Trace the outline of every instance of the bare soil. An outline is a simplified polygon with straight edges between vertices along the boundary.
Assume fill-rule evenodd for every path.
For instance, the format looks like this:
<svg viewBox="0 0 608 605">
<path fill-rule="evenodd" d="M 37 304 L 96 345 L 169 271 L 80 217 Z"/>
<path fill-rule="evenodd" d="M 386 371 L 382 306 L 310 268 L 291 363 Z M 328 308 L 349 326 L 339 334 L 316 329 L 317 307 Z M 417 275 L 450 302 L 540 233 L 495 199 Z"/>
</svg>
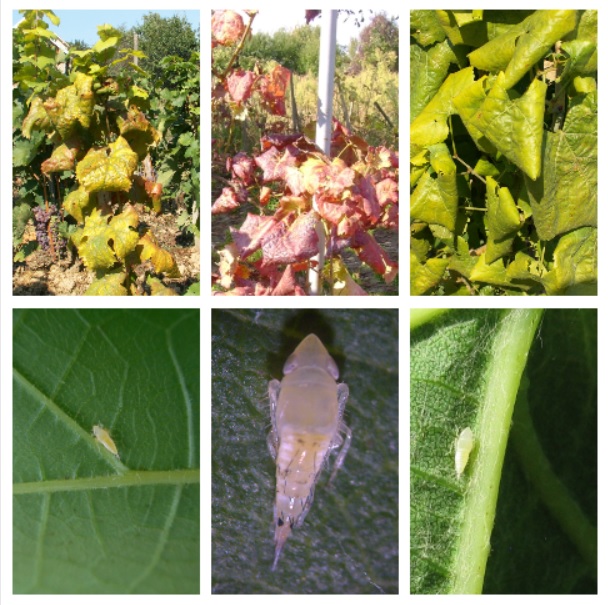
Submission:
<svg viewBox="0 0 608 605">
<path fill-rule="evenodd" d="M 77 255 L 68 251 L 65 257 L 57 259 L 49 252 L 38 248 L 26 257 L 24 261 L 14 263 L 13 284 L 13 294 L 19 296 L 44 296 L 83 295 L 94 279 L 94 274 L 87 269 Z M 193 236 L 183 235 L 176 226 L 176 214 L 166 213 L 157 214 L 138 208 L 141 224 L 150 228 L 160 246 L 174 256 L 182 277 L 174 279 L 160 278 L 163 283 L 174 290 L 178 294 L 183 294 L 191 284 L 200 279 L 200 244 Z M 28 224 L 22 241 L 24 245 L 36 239 L 33 224 Z M 139 269 L 149 269 L 150 265 L 142 264 Z M 145 280 L 145 275 L 141 274 L 141 281 Z"/>
</svg>

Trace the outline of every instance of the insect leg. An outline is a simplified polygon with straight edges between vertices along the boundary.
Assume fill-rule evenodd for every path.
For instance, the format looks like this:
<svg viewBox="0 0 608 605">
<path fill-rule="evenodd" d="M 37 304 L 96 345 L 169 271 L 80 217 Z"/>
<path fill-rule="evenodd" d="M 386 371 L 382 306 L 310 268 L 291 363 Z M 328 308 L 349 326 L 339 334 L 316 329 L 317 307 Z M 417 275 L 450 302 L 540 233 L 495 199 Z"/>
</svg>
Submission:
<svg viewBox="0 0 608 605">
<path fill-rule="evenodd" d="M 345 436 L 344 437 L 343 444 L 341 449 L 334 464 L 334 468 L 330 477 L 329 483 L 332 483 L 338 471 L 342 466 L 350 446 L 352 438 L 352 432 L 348 426 L 342 422 L 340 426 L 339 430 L 343 432 Z"/>
<path fill-rule="evenodd" d="M 268 390 L 270 402 L 270 413 L 272 429 L 267 438 L 267 445 L 271 456 L 275 461 L 278 448 L 278 444 L 279 440 L 276 425 L 276 409 L 281 385 L 280 381 L 274 379 L 269 382 Z"/>
<path fill-rule="evenodd" d="M 338 410 L 338 419 L 341 420 L 343 415 L 344 411 L 349 395 L 349 389 L 346 383 L 342 383 L 337 385 L 337 396 L 339 409 Z"/>
</svg>

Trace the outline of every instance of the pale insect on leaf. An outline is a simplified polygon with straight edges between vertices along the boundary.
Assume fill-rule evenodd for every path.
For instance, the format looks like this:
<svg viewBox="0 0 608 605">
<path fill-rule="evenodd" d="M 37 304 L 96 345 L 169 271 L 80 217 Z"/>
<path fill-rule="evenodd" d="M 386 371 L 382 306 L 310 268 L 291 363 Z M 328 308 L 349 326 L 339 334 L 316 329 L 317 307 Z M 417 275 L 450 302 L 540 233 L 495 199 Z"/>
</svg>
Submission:
<svg viewBox="0 0 608 605">
<path fill-rule="evenodd" d="M 471 453 L 475 444 L 475 438 L 470 428 L 466 427 L 460 434 L 457 439 L 455 445 L 455 468 L 458 479 L 460 478 L 466 467 Z"/>
<path fill-rule="evenodd" d="M 93 434 L 97 441 L 103 445 L 104 447 L 118 458 L 120 458 L 117 448 L 115 443 L 111 437 L 108 431 L 100 425 L 94 425 L 92 431 Z"/>
</svg>

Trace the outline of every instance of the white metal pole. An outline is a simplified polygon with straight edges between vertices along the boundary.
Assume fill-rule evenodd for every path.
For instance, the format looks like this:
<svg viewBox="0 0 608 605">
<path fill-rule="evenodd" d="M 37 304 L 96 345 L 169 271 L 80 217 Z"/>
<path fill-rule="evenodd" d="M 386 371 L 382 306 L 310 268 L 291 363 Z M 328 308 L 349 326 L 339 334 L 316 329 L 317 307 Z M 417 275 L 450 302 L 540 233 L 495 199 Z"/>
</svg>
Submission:
<svg viewBox="0 0 608 605">
<path fill-rule="evenodd" d="M 321 17 L 321 32 L 319 62 L 318 97 L 317 112 L 316 143 L 327 156 L 330 152 L 332 127 L 336 42 L 338 10 L 323 10 Z M 319 253 L 311 260 L 316 260 L 318 264 L 316 269 L 311 268 L 309 274 L 310 294 L 319 296 L 321 287 L 320 275 L 323 268 L 325 252 L 325 232 L 320 219 L 315 226 L 319 239 Z"/>
</svg>

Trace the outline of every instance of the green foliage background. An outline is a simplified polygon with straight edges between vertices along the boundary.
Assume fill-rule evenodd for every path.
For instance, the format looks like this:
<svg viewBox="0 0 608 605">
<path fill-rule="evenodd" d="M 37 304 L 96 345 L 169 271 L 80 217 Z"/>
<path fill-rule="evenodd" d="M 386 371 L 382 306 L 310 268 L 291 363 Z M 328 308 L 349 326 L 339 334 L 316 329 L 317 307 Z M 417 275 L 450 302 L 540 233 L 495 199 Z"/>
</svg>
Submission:
<svg viewBox="0 0 608 605">
<path fill-rule="evenodd" d="M 13 383 L 13 589 L 15 593 L 87 594 L 98 593 L 199 593 L 200 514 L 199 495 L 199 311 L 187 310 L 57 310 L 18 310 L 14 312 Z M 110 432 L 120 453 L 119 461 L 91 436 L 92 426 L 101 424 Z"/>
<path fill-rule="evenodd" d="M 396 310 L 291 311 L 287 310 L 213 310 L 212 361 L 213 404 L 212 419 L 212 524 L 213 530 L 212 593 L 369 593 L 398 593 L 398 319 Z M 267 450 L 266 439 L 270 426 L 267 386 L 271 378 L 281 379 L 283 363 L 304 336 L 312 332 L 320 336 L 340 368 L 340 380 L 347 383 L 351 392 L 344 418 L 354 433 L 351 448 L 332 488 L 327 487 L 329 472 L 325 470 L 318 481 L 314 503 L 302 527 L 294 531 L 285 547 L 276 572 L 270 572 L 274 551 L 272 524 L 276 467 Z"/>
<path fill-rule="evenodd" d="M 447 11 L 413 10 L 410 23 L 411 121 L 410 153 L 411 169 L 411 294 L 479 294 L 596 294 L 597 282 L 597 11 L 552 10 L 538 11 Z"/>
<path fill-rule="evenodd" d="M 178 57 L 184 61 L 188 61 L 192 53 L 198 53 L 200 44 L 198 31 L 194 31 L 190 23 L 185 17 L 175 16 L 168 18 L 163 18 L 157 13 L 150 12 L 143 17 L 142 23 L 132 29 L 139 35 L 139 47 L 147 56 L 141 60 L 140 66 L 152 76 L 156 86 L 160 88 L 174 85 L 170 78 L 166 78 L 166 69 L 162 62 L 164 58 L 169 56 Z"/>
</svg>

